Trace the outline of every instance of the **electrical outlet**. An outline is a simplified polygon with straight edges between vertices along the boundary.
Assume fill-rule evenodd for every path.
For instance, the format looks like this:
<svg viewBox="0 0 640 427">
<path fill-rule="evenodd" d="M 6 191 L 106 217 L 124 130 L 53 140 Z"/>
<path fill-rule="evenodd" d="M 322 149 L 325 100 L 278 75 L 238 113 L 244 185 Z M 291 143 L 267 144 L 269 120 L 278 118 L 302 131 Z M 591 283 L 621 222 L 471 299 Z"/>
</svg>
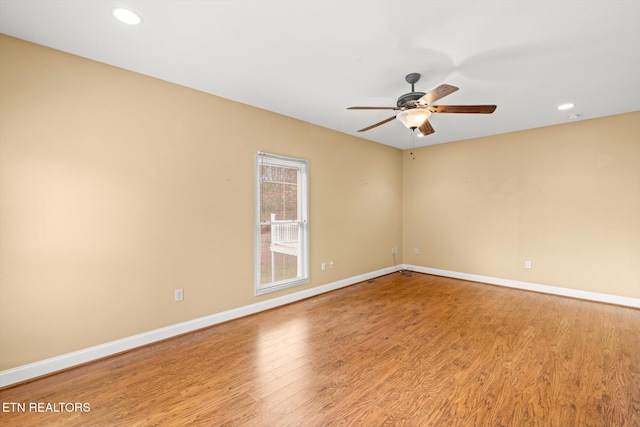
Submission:
<svg viewBox="0 0 640 427">
<path fill-rule="evenodd" d="M 329 269 L 333 269 L 334 265 L 334 263 L 332 259 L 329 263 Z"/>
<path fill-rule="evenodd" d="M 415 247 L 417 248 L 414 248 L 414 254 L 417 255 L 419 254 L 419 248 Z"/>
<path fill-rule="evenodd" d="M 532 268 L 532 264 L 531 261 L 525 261 L 525 267 L 526 269 L 530 269 Z"/>
<path fill-rule="evenodd" d="M 398 254 L 398 249 L 397 247 L 393 247 L 391 251 L 392 256 L 393 255 Z"/>
<path fill-rule="evenodd" d="M 322 271 L 326 270 L 326 263 L 322 262 L 324 263 L 321 263 L 321 270 L 324 270 Z"/>
<path fill-rule="evenodd" d="M 174 291 L 175 302 L 178 302 L 183 301 L 184 297 L 184 293 L 183 289 L 178 289 Z"/>
</svg>

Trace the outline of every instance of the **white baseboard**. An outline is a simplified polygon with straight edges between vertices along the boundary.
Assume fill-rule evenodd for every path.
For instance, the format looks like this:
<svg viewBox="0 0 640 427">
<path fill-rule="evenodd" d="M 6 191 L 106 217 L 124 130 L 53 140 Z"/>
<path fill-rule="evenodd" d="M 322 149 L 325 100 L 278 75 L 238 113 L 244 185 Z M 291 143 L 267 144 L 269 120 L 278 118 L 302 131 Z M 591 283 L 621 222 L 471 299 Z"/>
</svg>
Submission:
<svg viewBox="0 0 640 427">
<path fill-rule="evenodd" d="M 466 280 L 526 290 L 587 300 L 606 303 L 635 308 L 640 308 L 640 298 L 634 298 L 567 288 L 546 285 L 492 277 L 437 269 L 404 264 L 400 267 L 406 270 L 435 275 Z"/>
<path fill-rule="evenodd" d="M 177 324 L 143 333 L 73 352 L 25 365 L 5 370 L 0 372 L 0 387 L 6 386 L 45 375 L 112 355 L 189 332 L 270 309 L 314 296 L 397 271 L 399 267 L 390 267 L 311 288 L 298 292 L 282 296 Z"/>
</svg>

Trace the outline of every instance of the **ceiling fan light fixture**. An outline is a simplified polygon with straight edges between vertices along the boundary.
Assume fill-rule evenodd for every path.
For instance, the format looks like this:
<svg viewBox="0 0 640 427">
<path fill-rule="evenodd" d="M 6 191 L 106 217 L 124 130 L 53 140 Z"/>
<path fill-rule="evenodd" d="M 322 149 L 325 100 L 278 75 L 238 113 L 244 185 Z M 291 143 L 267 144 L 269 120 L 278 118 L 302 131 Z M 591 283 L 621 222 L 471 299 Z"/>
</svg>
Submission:
<svg viewBox="0 0 640 427">
<path fill-rule="evenodd" d="M 428 109 L 411 109 L 400 112 L 396 117 L 404 126 L 410 129 L 414 129 L 419 127 L 421 125 L 430 117 L 431 113 Z"/>
</svg>

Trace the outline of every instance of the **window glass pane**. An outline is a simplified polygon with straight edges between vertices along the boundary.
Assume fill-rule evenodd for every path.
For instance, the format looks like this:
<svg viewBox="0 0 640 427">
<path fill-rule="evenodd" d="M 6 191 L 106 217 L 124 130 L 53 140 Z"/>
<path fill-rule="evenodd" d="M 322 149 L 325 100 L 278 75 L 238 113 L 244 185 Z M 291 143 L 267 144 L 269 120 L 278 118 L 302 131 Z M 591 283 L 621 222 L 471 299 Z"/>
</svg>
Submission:
<svg viewBox="0 0 640 427">
<path fill-rule="evenodd" d="M 298 220 L 298 169 L 294 168 L 265 164 L 261 165 L 260 202 L 260 222 L 272 221 L 272 213 L 276 220 Z"/>
<path fill-rule="evenodd" d="M 261 228 L 260 285 L 263 285 L 299 278 L 299 252 L 300 248 L 297 237 L 299 226 L 297 223 L 287 223 L 286 226 L 289 230 L 283 230 L 282 224 L 263 225 Z M 285 240 L 285 234 L 290 234 L 289 239 Z M 295 227 L 295 233 L 292 233 L 291 227 Z"/>
</svg>

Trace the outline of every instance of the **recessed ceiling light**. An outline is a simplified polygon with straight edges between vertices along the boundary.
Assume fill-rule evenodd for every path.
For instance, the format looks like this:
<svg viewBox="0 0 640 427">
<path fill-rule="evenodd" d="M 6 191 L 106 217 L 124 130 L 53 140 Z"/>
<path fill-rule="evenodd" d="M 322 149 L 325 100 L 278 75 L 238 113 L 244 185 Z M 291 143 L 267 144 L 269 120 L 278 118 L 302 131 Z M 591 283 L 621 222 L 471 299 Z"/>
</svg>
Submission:
<svg viewBox="0 0 640 427">
<path fill-rule="evenodd" d="M 580 114 L 576 114 L 568 116 L 568 119 L 571 120 L 576 120 L 580 118 Z"/>
<path fill-rule="evenodd" d="M 141 16 L 130 10 L 122 8 L 115 8 L 112 12 L 115 18 L 119 20 L 124 23 L 131 25 L 137 25 L 143 22 Z"/>
<path fill-rule="evenodd" d="M 562 104 L 557 107 L 559 111 L 560 110 L 566 110 L 570 109 L 574 107 L 574 104 L 570 103 L 564 103 L 566 104 Z"/>
</svg>

